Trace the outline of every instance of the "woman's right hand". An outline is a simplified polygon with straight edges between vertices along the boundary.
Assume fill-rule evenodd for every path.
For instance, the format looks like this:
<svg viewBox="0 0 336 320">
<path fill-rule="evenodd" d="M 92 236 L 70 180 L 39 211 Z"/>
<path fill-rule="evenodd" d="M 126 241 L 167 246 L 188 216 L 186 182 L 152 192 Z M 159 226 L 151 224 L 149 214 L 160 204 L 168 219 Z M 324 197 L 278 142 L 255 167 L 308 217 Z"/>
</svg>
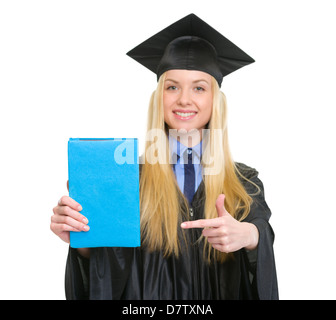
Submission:
<svg viewBox="0 0 336 320">
<path fill-rule="evenodd" d="M 65 242 L 70 243 L 70 235 L 69 231 L 79 232 L 82 231 L 89 231 L 88 219 L 80 213 L 82 209 L 81 205 L 74 200 L 68 196 L 62 196 L 58 202 L 57 206 L 53 208 L 53 213 L 54 213 L 51 217 L 51 221 L 50 228 L 55 234 Z"/>
</svg>

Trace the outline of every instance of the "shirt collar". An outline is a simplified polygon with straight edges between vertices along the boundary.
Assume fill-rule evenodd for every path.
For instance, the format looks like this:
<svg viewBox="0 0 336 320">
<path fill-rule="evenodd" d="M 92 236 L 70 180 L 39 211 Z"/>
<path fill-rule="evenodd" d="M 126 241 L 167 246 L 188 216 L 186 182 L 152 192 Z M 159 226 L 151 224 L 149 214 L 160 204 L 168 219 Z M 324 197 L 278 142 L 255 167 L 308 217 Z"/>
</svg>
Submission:
<svg viewBox="0 0 336 320">
<path fill-rule="evenodd" d="M 169 136 L 169 144 L 170 154 L 173 159 L 174 159 L 174 155 L 178 155 L 180 157 L 181 153 L 183 156 L 184 152 L 188 149 L 188 147 L 184 145 L 170 135 Z M 201 142 L 193 147 L 192 148 L 194 155 L 195 155 L 200 159 L 201 159 L 202 151 L 202 140 Z"/>
</svg>

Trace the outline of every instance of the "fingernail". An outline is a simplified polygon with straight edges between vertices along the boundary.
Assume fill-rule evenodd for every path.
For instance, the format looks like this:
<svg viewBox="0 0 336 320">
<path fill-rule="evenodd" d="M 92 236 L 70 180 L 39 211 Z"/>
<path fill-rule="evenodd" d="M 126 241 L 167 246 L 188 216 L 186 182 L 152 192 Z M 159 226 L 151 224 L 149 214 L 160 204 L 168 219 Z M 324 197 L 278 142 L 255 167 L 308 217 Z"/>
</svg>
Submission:
<svg viewBox="0 0 336 320">
<path fill-rule="evenodd" d="M 78 211 L 81 211 L 82 210 L 82 206 L 80 204 L 78 207 Z"/>
<path fill-rule="evenodd" d="M 185 223 L 181 223 L 181 227 L 183 228 L 187 227 L 187 224 Z"/>
<path fill-rule="evenodd" d="M 87 224 L 88 223 L 88 219 L 84 217 L 83 220 L 82 218 L 83 223 Z"/>
<path fill-rule="evenodd" d="M 84 231 L 88 231 L 90 229 L 89 226 L 85 225 L 84 224 L 83 229 Z"/>
</svg>

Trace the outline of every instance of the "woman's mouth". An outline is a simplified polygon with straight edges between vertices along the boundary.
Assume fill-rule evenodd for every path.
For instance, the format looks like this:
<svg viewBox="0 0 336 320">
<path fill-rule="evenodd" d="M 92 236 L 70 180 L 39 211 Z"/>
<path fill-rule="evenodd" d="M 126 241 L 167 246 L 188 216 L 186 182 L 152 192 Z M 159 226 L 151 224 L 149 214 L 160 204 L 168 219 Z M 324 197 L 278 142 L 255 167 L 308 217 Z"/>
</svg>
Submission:
<svg viewBox="0 0 336 320">
<path fill-rule="evenodd" d="M 198 112 L 192 111 L 173 111 L 173 113 L 175 117 L 176 118 L 182 120 L 189 120 L 195 117 L 197 113 Z"/>
</svg>

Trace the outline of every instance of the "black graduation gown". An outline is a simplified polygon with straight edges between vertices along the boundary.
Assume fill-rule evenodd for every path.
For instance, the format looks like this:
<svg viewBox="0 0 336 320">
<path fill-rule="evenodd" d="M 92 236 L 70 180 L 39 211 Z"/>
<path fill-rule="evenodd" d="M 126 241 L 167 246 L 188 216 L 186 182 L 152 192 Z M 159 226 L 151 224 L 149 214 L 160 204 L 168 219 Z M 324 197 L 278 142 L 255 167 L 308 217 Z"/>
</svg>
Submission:
<svg viewBox="0 0 336 320">
<path fill-rule="evenodd" d="M 189 299 L 278 299 L 277 279 L 273 249 L 274 233 L 268 221 L 271 215 L 270 210 L 265 202 L 262 182 L 257 178 L 259 172 L 245 165 L 236 163 L 240 172 L 247 178 L 259 186 L 261 191 L 257 196 L 253 196 L 253 202 L 250 213 L 244 221 L 255 224 L 259 232 L 259 243 L 257 249 L 249 252 L 243 248 L 233 253 L 233 259 L 229 259 L 222 263 L 214 261 L 209 264 L 204 258 L 203 249 L 204 242 L 196 242 L 201 235 L 202 229 L 194 229 L 186 230 L 187 242 L 181 241 L 182 245 L 181 253 L 178 258 L 173 255 L 165 258 L 161 251 L 149 252 L 144 246 L 137 248 L 90 248 L 90 259 L 85 259 L 78 254 L 77 250 L 70 247 L 66 266 L 65 283 L 66 299 Z M 204 218 L 204 185 L 202 181 L 195 195 L 191 205 L 193 209 L 193 220 Z M 256 189 L 252 184 L 241 180 L 249 194 L 255 193 Z"/>
</svg>

